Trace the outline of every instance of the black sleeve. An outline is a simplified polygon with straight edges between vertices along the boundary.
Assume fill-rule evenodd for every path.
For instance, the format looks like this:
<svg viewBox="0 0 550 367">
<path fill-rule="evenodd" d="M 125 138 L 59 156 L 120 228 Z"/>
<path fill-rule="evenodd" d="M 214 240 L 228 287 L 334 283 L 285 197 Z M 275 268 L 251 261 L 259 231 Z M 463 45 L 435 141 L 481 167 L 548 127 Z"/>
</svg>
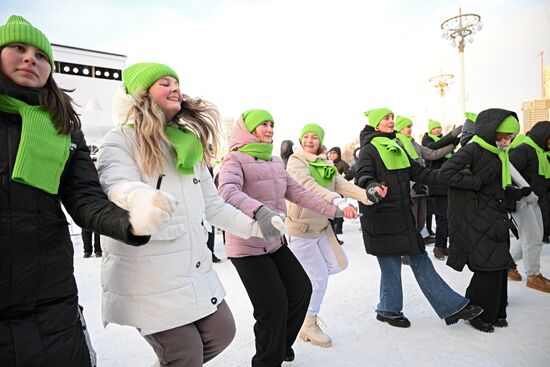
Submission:
<svg viewBox="0 0 550 367">
<path fill-rule="evenodd" d="M 463 189 L 472 190 L 478 190 L 481 188 L 482 184 L 481 178 L 472 174 L 468 168 L 474 163 L 474 151 L 477 149 L 475 144 L 469 144 L 458 150 L 450 159 L 449 159 L 443 164 L 439 171 L 439 175 L 438 179 L 440 184 Z"/>
<path fill-rule="evenodd" d="M 149 241 L 150 236 L 136 236 L 131 233 L 131 226 L 128 212 L 108 200 L 100 185 L 98 175 L 89 154 L 90 154 L 82 132 L 77 132 L 72 139 L 71 153 L 63 174 L 59 192 L 62 203 L 77 225 L 88 230 L 108 236 L 131 245 L 138 246 L 145 244 Z"/>
<path fill-rule="evenodd" d="M 528 152 L 526 148 L 528 146 L 525 144 L 523 144 L 511 150 L 509 154 L 510 162 L 518 171 L 524 178 L 524 175 L 530 159 Z"/>
<path fill-rule="evenodd" d="M 359 159 L 357 163 L 357 171 L 355 179 L 355 184 L 365 189 L 371 182 L 379 182 L 376 177 L 376 158 L 378 154 L 375 150 L 377 150 L 371 145 L 367 145 L 362 147 L 359 153 Z"/>
<path fill-rule="evenodd" d="M 424 134 L 422 141 L 422 145 L 429 148 L 433 150 L 436 150 L 446 146 L 454 143 L 456 139 L 451 133 L 448 133 L 439 140 L 435 142 L 430 138 L 428 134 Z"/>
<path fill-rule="evenodd" d="M 417 162 L 409 157 L 409 160 L 411 164 L 410 171 L 410 176 L 412 181 L 427 185 L 434 185 L 439 183 L 438 178 L 438 170 L 426 168 L 421 165 Z"/>
</svg>

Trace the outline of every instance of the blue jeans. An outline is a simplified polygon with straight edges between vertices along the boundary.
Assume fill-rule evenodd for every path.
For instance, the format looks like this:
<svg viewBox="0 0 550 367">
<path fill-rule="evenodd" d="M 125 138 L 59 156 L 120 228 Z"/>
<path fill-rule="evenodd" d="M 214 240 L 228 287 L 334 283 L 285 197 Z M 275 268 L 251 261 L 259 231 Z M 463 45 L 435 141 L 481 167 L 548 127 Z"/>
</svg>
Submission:
<svg viewBox="0 0 550 367">
<path fill-rule="evenodd" d="M 410 266 L 419 285 L 423 293 L 439 317 L 442 319 L 452 315 L 460 310 L 468 304 L 468 300 L 451 289 L 439 275 L 436 271 L 426 252 L 424 250 L 420 255 L 408 256 L 410 260 Z M 380 291 L 380 300 L 377 306 L 376 312 L 387 317 L 394 317 L 403 316 L 402 310 L 403 306 L 403 299 L 401 275 L 401 256 L 376 256 L 381 270 Z"/>
</svg>

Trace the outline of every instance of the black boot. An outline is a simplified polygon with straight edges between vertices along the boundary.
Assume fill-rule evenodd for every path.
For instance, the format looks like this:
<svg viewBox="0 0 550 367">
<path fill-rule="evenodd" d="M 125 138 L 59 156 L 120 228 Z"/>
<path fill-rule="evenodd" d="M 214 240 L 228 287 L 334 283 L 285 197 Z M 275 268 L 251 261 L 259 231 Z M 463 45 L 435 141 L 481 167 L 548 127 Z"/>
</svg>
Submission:
<svg viewBox="0 0 550 367">
<path fill-rule="evenodd" d="M 391 326 L 403 328 L 407 328 L 411 326 L 410 322 L 407 318 L 403 316 L 393 317 L 387 317 L 380 314 L 377 314 L 376 319 L 380 321 L 389 323 Z"/>
<path fill-rule="evenodd" d="M 285 354 L 283 360 L 287 362 L 292 362 L 295 358 L 295 354 L 293 349 L 291 347 Z"/>
<path fill-rule="evenodd" d="M 481 331 L 483 332 L 490 333 L 494 332 L 494 328 L 491 324 L 484 321 L 479 317 L 477 317 L 470 320 L 469 321 L 470 325 L 476 329 Z"/>
<path fill-rule="evenodd" d="M 446 318 L 445 319 L 446 325 L 450 325 L 454 324 L 460 320 L 458 319 L 470 320 L 475 318 L 480 315 L 483 311 L 481 307 L 473 305 L 467 305 L 459 311 L 452 315 Z"/>
</svg>

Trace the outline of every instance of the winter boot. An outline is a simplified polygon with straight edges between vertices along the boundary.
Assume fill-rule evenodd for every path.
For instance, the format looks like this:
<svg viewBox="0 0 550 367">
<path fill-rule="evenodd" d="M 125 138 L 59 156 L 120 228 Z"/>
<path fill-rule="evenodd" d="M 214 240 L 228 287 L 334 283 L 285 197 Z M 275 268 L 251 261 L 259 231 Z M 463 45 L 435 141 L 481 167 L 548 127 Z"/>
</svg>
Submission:
<svg viewBox="0 0 550 367">
<path fill-rule="evenodd" d="M 435 258 L 440 260 L 444 260 L 445 258 L 445 249 L 441 247 L 434 247 L 434 250 L 433 250 Z"/>
<path fill-rule="evenodd" d="M 546 278 L 539 273 L 528 277 L 526 285 L 527 287 L 535 289 L 543 292 L 547 292 L 550 293 L 550 280 Z"/>
<path fill-rule="evenodd" d="M 332 346 L 332 342 L 330 337 L 322 331 L 318 324 L 319 321 L 322 322 L 316 315 L 307 315 L 301 329 L 299 333 L 299 337 L 305 342 L 309 342 L 313 344 L 318 346 L 327 348 Z"/>
<path fill-rule="evenodd" d="M 508 278 L 508 279 L 516 281 L 520 281 L 522 280 L 522 276 L 521 275 L 518 271 L 516 267 L 512 267 L 514 268 L 509 268 L 507 272 Z"/>
</svg>

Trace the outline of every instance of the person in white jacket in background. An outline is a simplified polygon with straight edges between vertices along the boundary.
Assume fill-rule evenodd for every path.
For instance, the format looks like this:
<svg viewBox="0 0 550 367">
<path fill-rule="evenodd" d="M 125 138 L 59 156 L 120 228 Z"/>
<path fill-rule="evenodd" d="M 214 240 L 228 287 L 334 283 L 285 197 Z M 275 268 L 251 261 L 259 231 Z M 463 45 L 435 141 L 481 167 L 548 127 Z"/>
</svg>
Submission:
<svg viewBox="0 0 550 367">
<path fill-rule="evenodd" d="M 329 221 L 325 216 L 287 201 L 287 214 L 286 223 L 289 233 L 289 248 L 300 262 L 307 274 L 312 284 L 312 294 L 305 320 L 299 334 L 301 340 L 323 347 L 332 347 L 332 340 L 319 326 L 318 314 L 327 288 L 329 275 L 339 273 L 347 267 L 348 261 L 345 253 L 340 245 Z M 345 197 L 361 201 L 366 205 L 373 204 L 368 201 L 366 191 L 350 182 L 340 175 L 331 160 L 326 159 L 323 150 L 324 129 L 316 124 L 308 124 L 303 127 L 299 141 L 301 146 L 288 158 L 287 171 L 291 177 L 307 190 L 338 206 L 346 218 L 355 219 L 359 216 L 354 207 L 346 202 Z M 380 196 L 385 197 L 385 189 L 380 189 Z"/>
<path fill-rule="evenodd" d="M 149 232 L 154 234 L 147 245 L 136 248 L 110 238 L 105 238 L 103 259 L 101 268 L 102 300 L 102 317 L 105 325 L 113 323 L 135 327 L 153 348 L 161 366 L 201 366 L 224 350 L 234 338 L 235 326 L 232 314 L 224 299 L 225 291 L 216 273 L 212 268 L 212 255 L 205 245 L 207 238 L 207 226 L 212 225 L 243 237 L 262 236 L 258 223 L 221 199 L 204 162 L 206 157 L 215 153 L 220 117 L 215 107 L 200 99 L 194 99 L 181 93 L 177 74 L 168 66 L 155 63 L 139 63 L 127 67 L 122 74 L 123 84 L 113 99 L 114 111 L 120 125 L 108 133 L 103 140 L 98 161 L 98 169 L 102 186 L 109 198 L 123 208 L 143 208 L 137 221 L 150 224 Z M 277 231 L 269 222 L 262 227 Z M 208 143 L 212 143 L 213 151 L 207 151 Z"/>
</svg>

